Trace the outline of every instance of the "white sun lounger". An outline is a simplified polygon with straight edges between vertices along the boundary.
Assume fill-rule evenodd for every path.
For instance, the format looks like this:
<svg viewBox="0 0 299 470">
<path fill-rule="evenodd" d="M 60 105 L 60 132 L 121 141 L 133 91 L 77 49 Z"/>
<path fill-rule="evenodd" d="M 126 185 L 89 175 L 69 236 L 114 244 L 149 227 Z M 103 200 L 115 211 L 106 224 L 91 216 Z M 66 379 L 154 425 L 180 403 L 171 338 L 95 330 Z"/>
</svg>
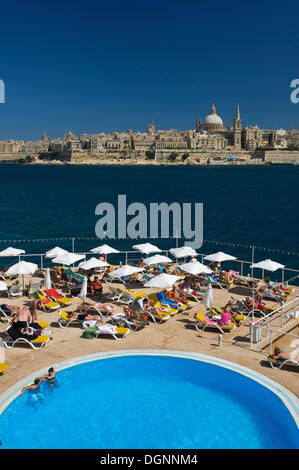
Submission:
<svg viewBox="0 0 299 470">
<path fill-rule="evenodd" d="M 111 319 L 112 324 L 116 325 L 116 326 L 120 324 L 124 324 L 131 330 L 137 331 L 140 329 L 144 328 L 146 325 L 146 323 L 142 322 L 134 322 L 127 319 L 123 313 L 118 313 L 113 315 L 112 315 L 110 321 Z"/>
<path fill-rule="evenodd" d="M 131 332 L 130 328 L 122 328 L 107 324 L 102 326 L 97 327 L 98 331 L 95 333 L 95 337 L 102 335 L 108 336 L 112 336 L 114 339 L 119 340 L 123 339 Z"/>
</svg>

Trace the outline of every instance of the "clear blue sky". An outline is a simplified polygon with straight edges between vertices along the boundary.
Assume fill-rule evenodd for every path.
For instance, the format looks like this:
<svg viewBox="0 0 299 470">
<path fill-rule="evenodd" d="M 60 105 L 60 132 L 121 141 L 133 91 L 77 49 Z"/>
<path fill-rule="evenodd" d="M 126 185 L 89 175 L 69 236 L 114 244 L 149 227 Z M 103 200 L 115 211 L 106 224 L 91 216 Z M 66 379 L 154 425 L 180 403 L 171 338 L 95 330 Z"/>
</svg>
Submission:
<svg viewBox="0 0 299 470">
<path fill-rule="evenodd" d="M 299 127 L 299 106 L 290 102 L 290 80 L 299 77 L 299 53 L 298 2 L 251 1 L 153 0 L 75 1 L 10 1 L 0 6 L 0 77 L 6 84 L 6 103 L 0 105 L 0 139 L 14 138 L 28 140 L 39 138 L 44 130 L 52 138 L 61 136 L 70 129 L 77 133 L 134 129 L 144 131 L 148 122 L 154 119 L 158 129 L 174 128 L 183 129 L 194 128 L 195 118 L 205 118 L 213 102 L 223 120 L 233 120 L 238 102 L 244 125 L 259 125 L 266 128 Z"/>
</svg>

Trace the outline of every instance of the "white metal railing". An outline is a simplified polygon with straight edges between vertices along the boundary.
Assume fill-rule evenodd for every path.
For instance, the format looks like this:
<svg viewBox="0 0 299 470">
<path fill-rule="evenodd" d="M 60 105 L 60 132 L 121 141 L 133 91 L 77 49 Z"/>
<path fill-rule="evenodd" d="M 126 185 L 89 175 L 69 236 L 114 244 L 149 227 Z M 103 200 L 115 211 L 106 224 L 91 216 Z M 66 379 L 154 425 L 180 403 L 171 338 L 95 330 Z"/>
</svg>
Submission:
<svg viewBox="0 0 299 470">
<path fill-rule="evenodd" d="M 138 261 L 142 257 L 147 256 L 135 250 L 124 250 L 116 254 L 112 253 L 113 257 L 117 256 L 120 257 L 124 257 L 126 264 L 130 261 Z M 241 276 L 247 275 L 249 274 L 244 274 L 246 270 L 253 278 L 253 269 L 251 268 L 247 270 L 243 268 L 247 266 L 249 267 L 252 263 L 252 261 L 250 261 L 235 259 L 237 260 L 231 260 L 230 263 L 236 263 L 239 265 L 237 269 L 238 269 Z M 26 253 L 18 256 L 19 260 L 30 257 L 28 258 L 38 257 L 40 260 L 40 266 L 43 270 L 45 263 L 45 257 L 45 253 Z M 299 270 L 294 269 L 290 268 L 283 268 L 281 271 L 281 282 L 286 284 L 289 280 L 285 280 L 285 272 L 295 273 L 297 274 L 290 279 L 298 278 L 296 277 L 299 276 Z M 78 251 L 77 253 L 86 256 L 94 256 L 94 253 L 90 252 L 82 252 Z M 255 277 L 261 280 L 264 278 L 264 272 L 260 270 L 256 270 L 261 272 L 261 276 L 257 275 Z M 162 249 L 160 253 L 165 253 L 166 256 L 169 256 L 169 249 Z M 201 262 L 203 263 L 205 254 L 200 253 L 197 255 L 201 257 Z M 72 242 L 72 250 L 74 253 L 74 242 Z M 130 257 L 130 253 L 134 255 L 134 257 Z M 0 260 L 1 263 L 1 257 Z"/>
<path fill-rule="evenodd" d="M 241 260 L 238 259 L 230 261 L 230 263 L 235 263 L 239 266 L 235 269 L 239 271 L 241 276 L 248 275 L 249 272 L 252 278 L 254 273 L 259 273 L 255 277 L 258 279 L 264 279 L 264 271 L 262 270 L 249 268 L 250 265 L 254 263 L 255 254 L 255 250 L 261 248 L 249 245 L 240 245 L 240 247 L 250 248 L 252 250 L 251 261 Z M 72 252 L 75 252 L 75 241 L 87 241 L 98 240 L 97 238 L 91 237 L 85 237 L 81 238 L 77 237 L 69 237 L 67 238 L 56 239 L 16 240 L 0 240 L 0 242 L 12 243 L 15 242 L 34 242 L 67 241 L 71 242 L 71 248 Z M 281 282 L 286 283 L 292 280 L 299 279 L 299 270 L 290 268 L 284 268 L 280 270 L 281 272 Z M 124 250 L 117 254 L 121 257 L 124 257 L 126 264 L 130 261 L 133 262 L 145 256 L 137 251 L 128 250 Z M 43 268 L 45 264 L 45 253 L 31 254 L 25 254 L 19 255 L 19 259 L 34 257 L 38 257 L 40 260 L 40 267 Z M 85 256 L 93 256 L 94 254 L 90 252 L 79 252 Z M 222 244 L 226 245 L 230 245 L 230 243 L 222 242 L 215 242 L 218 246 Z M 162 251 L 167 257 L 170 249 L 163 249 Z M 204 257 L 207 254 L 199 253 L 202 262 L 204 262 Z M 173 236 L 173 240 L 176 240 L 176 246 L 178 246 L 178 238 Z M 113 254 L 113 259 L 115 259 L 116 254 Z M 133 258 L 129 256 L 133 254 Z M 206 240 L 206 242 L 213 242 Z M 289 274 L 289 276 L 285 275 Z M 1 264 L 1 257 L 0 262 Z"/>
<path fill-rule="evenodd" d="M 261 328 L 261 330 L 265 332 L 265 336 L 267 336 L 269 330 L 272 342 L 272 331 L 277 331 L 271 327 L 270 328 L 270 323 L 280 318 L 280 328 L 283 328 L 285 319 L 286 323 L 291 317 L 296 318 L 298 312 L 299 314 L 299 297 L 296 298 L 286 303 L 283 302 L 282 305 L 275 310 L 267 314 L 262 318 L 257 319 L 251 324 L 250 329 L 250 347 L 252 347 L 253 342 L 254 328 Z M 286 333 L 282 330 L 277 330 L 281 333 Z"/>
</svg>

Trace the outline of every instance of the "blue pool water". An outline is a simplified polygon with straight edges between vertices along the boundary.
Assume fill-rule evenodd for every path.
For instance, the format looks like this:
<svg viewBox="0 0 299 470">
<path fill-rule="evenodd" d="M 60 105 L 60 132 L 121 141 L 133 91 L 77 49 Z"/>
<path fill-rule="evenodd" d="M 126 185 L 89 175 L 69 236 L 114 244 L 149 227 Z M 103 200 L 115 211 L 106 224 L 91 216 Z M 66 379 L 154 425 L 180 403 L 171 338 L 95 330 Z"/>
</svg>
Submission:
<svg viewBox="0 0 299 470">
<path fill-rule="evenodd" d="M 218 366 L 185 358 L 141 355 L 112 358 L 86 363 L 62 370 L 56 375 L 60 385 L 51 392 L 47 384 L 43 383 L 41 389 L 43 399 L 33 401 L 29 392 L 17 397 L 4 411 L 0 418 L 0 437 L 3 449 L 14 448 L 97 448 L 101 449 L 168 448 L 226 449 L 237 448 L 251 449 L 268 448 L 299 448 L 298 428 L 282 401 L 268 389 L 243 375 Z"/>
</svg>

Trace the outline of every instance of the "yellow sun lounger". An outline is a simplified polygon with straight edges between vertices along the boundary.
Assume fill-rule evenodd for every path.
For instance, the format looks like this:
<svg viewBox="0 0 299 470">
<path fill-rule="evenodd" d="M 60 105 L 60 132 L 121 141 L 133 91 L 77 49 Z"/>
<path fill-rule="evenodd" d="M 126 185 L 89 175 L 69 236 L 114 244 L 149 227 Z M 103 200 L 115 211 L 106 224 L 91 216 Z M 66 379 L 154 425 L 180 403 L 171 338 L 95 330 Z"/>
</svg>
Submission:
<svg viewBox="0 0 299 470">
<path fill-rule="evenodd" d="M 60 295 L 56 290 L 56 289 L 51 288 L 53 289 L 45 290 L 45 294 L 46 294 L 48 298 L 54 302 L 57 302 L 63 305 L 70 305 L 73 301 L 71 298 Z"/>
<path fill-rule="evenodd" d="M 3 342 L 6 348 L 13 348 L 16 344 L 20 343 L 24 343 L 29 345 L 34 349 L 42 349 L 49 342 L 50 338 L 49 336 L 39 336 L 35 339 L 31 340 L 29 340 L 25 338 L 12 339 L 11 337 L 5 339 Z"/>
<path fill-rule="evenodd" d="M 155 307 L 161 309 L 161 312 L 164 312 L 172 316 L 173 315 L 181 310 L 183 310 L 189 306 L 180 306 L 176 309 L 171 307 L 167 304 L 162 304 L 158 299 L 156 295 L 157 294 L 151 294 L 147 296 L 153 303 Z"/>
<path fill-rule="evenodd" d="M 143 313 L 153 320 L 154 323 L 162 323 L 170 319 L 171 317 L 171 315 L 165 312 L 166 313 L 160 312 L 159 314 L 146 311 L 147 312 Z"/>
<path fill-rule="evenodd" d="M 66 312 L 62 310 L 63 311 L 58 312 L 60 316 L 59 320 L 58 318 L 58 323 L 61 328 L 65 328 L 69 326 L 71 323 L 76 324 L 82 326 L 83 320 L 78 320 L 77 318 L 71 319 L 69 319 L 69 314 Z"/>
<path fill-rule="evenodd" d="M 4 363 L 0 363 L 0 372 L 1 376 L 10 366 L 9 365 Z"/>
<path fill-rule="evenodd" d="M 50 324 L 46 321 L 40 321 L 36 322 L 40 327 L 41 328 L 45 328 L 50 327 Z M 13 320 L 11 319 L 9 319 L 10 323 L 13 323 Z"/>
<path fill-rule="evenodd" d="M 197 313 L 195 317 L 197 321 L 195 323 L 195 327 L 198 331 L 202 330 L 203 332 L 206 328 L 210 328 L 216 330 L 217 330 L 224 334 L 228 334 L 229 333 L 236 328 L 236 327 L 235 323 L 231 323 L 228 325 L 220 324 L 216 321 L 207 318 L 204 314 L 198 313 Z"/>
<path fill-rule="evenodd" d="M 45 296 L 39 291 L 31 295 L 33 296 L 33 297 L 41 300 L 44 311 L 50 311 L 58 309 L 60 306 L 60 304 L 49 299 Z"/>
</svg>

